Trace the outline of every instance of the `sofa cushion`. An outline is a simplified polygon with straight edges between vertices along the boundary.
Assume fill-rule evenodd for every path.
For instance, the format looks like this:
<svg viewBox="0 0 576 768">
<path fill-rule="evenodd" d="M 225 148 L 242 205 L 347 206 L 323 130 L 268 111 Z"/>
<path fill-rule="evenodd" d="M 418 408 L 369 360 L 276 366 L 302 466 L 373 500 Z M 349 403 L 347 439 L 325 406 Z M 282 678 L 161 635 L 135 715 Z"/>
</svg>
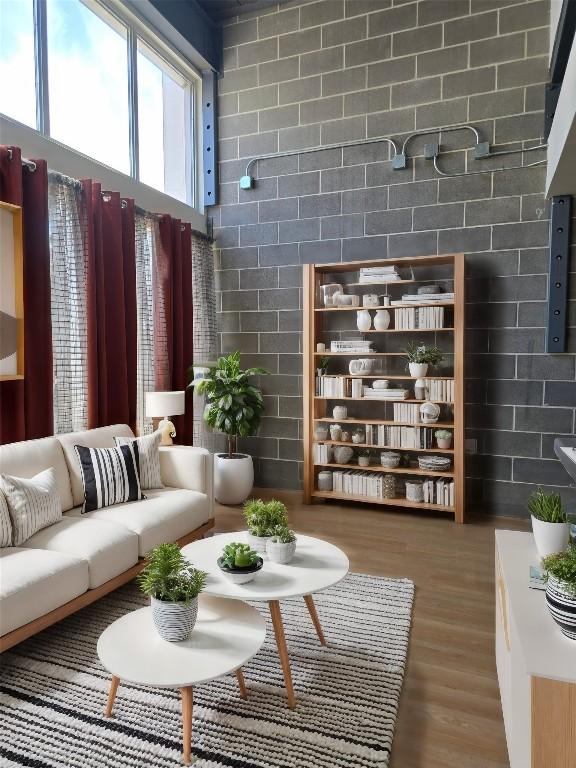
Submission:
<svg viewBox="0 0 576 768">
<path fill-rule="evenodd" d="M 210 518 L 210 504 L 207 495 L 194 491 L 172 488 L 149 490 L 146 499 L 135 503 L 119 504 L 90 512 L 82 515 L 81 508 L 75 508 L 66 515 L 109 522 L 124 526 L 139 536 L 139 555 L 143 556 L 160 543 L 172 542 L 197 528 Z"/>
<path fill-rule="evenodd" d="M 138 563 L 138 536 L 123 526 L 97 520 L 81 519 L 66 516 L 59 522 L 35 534 L 24 544 L 26 548 L 46 550 L 68 554 L 87 562 L 89 571 L 89 586 L 92 590 Z"/>
<path fill-rule="evenodd" d="M 62 516 L 62 507 L 58 489 L 55 470 L 51 467 L 30 478 L 23 478 L 5 474 L 0 474 L 0 488 L 5 495 L 9 510 L 12 524 L 12 544 L 19 547 L 36 532 L 58 521 Z"/>
<path fill-rule="evenodd" d="M 48 468 L 53 467 L 55 471 L 57 480 L 59 493 L 63 511 L 69 510 L 76 505 L 73 501 L 68 468 L 61 444 L 58 439 L 52 437 L 7 444 L 0 447 L 0 472 L 20 477 L 29 478 Z"/>
<path fill-rule="evenodd" d="M 12 528 L 9 511 L 6 498 L 0 489 L 0 548 L 11 546 L 12 536 Z"/>
<path fill-rule="evenodd" d="M 116 446 L 127 445 L 133 443 L 137 446 L 138 450 L 140 470 L 140 481 L 142 490 L 156 489 L 164 487 L 161 476 L 159 451 L 160 443 L 163 437 L 162 432 L 156 431 L 150 435 L 146 435 L 137 438 L 115 437 Z"/>
<path fill-rule="evenodd" d="M 119 424 L 80 432 L 67 433 L 56 437 L 63 451 L 69 474 L 73 503 L 64 508 L 69 509 L 83 504 L 84 498 L 84 491 L 80 466 L 74 447 L 76 445 L 80 445 L 95 448 L 115 448 L 114 436 L 134 437 L 130 428 L 126 425 Z"/>
<path fill-rule="evenodd" d="M 126 502 L 140 501 L 143 497 L 140 484 L 138 448 L 134 440 L 130 444 L 111 448 L 90 448 L 76 444 L 75 449 L 81 467 L 84 490 L 83 512 L 88 512 L 104 507 Z"/>
<path fill-rule="evenodd" d="M 88 590 L 89 579 L 88 566 L 86 561 L 68 554 L 43 550 L 10 547 L 0 550 L 0 635 L 4 635 L 57 608 Z"/>
</svg>

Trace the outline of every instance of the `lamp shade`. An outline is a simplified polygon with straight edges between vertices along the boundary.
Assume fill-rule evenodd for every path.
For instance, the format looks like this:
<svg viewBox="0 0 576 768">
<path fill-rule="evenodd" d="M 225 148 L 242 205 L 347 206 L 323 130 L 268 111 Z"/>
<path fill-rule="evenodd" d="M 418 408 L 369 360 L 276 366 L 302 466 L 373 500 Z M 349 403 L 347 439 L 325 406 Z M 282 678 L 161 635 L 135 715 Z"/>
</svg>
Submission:
<svg viewBox="0 0 576 768">
<path fill-rule="evenodd" d="M 159 392 L 145 392 L 146 417 L 167 417 L 184 414 L 185 412 L 185 391 L 161 391 Z"/>
</svg>

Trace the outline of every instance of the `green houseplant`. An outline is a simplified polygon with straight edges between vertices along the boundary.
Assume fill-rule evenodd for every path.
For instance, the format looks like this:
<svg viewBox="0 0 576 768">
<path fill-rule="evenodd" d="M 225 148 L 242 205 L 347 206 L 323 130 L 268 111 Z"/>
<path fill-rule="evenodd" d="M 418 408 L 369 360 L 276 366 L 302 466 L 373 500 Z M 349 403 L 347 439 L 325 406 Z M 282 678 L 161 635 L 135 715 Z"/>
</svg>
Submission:
<svg viewBox="0 0 576 768">
<path fill-rule="evenodd" d="M 198 596 L 204 588 L 207 575 L 204 571 L 196 569 L 188 562 L 176 543 L 163 543 L 147 554 L 147 564 L 138 577 L 137 581 L 142 592 L 150 597 L 153 621 L 158 632 L 164 639 L 173 642 L 185 639 L 189 636 L 196 622 L 198 606 Z"/>
<path fill-rule="evenodd" d="M 443 358 L 443 352 L 436 346 L 428 346 L 421 342 L 410 342 L 407 346 L 405 352 L 408 364 L 410 375 L 417 378 L 426 376 L 429 365 L 437 365 Z"/>
<path fill-rule="evenodd" d="M 264 402 L 261 390 L 253 381 L 253 377 L 268 374 L 264 368 L 254 367 L 243 370 L 240 364 L 240 351 L 219 358 L 215 366 L 210 366 L 204 377 L 193 382 L 197 394 L 206 396 L 206 403 L 203 415 L 205 423 L 214 430 L 224 433 L 227 437 L 227 453 L 215 453 L 215 499 L 224 504 L 239 504 L 247 498 L 252 488 L 254 476 L 252 459 L 249 455 L 237 452 L 238 437 L 249 437 L 257 433 L 264 410 Z"/>
<path fill-rule="evenodd" d="M 546 599 L 549 610 L 553 618 L 559 625 L 563 633 L 572 640 L 576 640 L 576 545 L 572 544 L 567 550 L 544 557 L 542 563 L 547 573 Z"/>
<path fill-rule="evenodd" d="M 248 544 L 232 542 L 224 546 L 222 554 L 217 562 L 219 567 L 227 577 L 235 583 L 240 584 L 244 584 L 253 580 L 257 572 L 262 568 L 263 562 L 262 558 Z"/>
<path fill-rule="evenodd" d="M 539 487 L 530 497 L 528 501 L 528 508 L 531 515 L 532 526 L 536 547 L 541 558 L 566 550 L 569 540 L 569 533 L 570 527 L 559 492 L 547 492 Z"/>
<path fill-rule="evenodd" d="M 286 506 L 281 502 L 274 499 L 267 501 L 260 499 L 250 499 L 244 503 L 244 515 L 248 529 L 248 542 L 255 550 L 263 554 L 266 553 L 267 541 L 273 534 L 277 525 L 287 525 L 287 513 Z"/>
<path fill-rule="evenodd" d="M 293 559 L 296 549 L 296 536 L 285 522 L 274 527 L 272 535 L 267 542 L 267 553 L 270 561 L 280 564 L 287 564 Z"/>
</svg>

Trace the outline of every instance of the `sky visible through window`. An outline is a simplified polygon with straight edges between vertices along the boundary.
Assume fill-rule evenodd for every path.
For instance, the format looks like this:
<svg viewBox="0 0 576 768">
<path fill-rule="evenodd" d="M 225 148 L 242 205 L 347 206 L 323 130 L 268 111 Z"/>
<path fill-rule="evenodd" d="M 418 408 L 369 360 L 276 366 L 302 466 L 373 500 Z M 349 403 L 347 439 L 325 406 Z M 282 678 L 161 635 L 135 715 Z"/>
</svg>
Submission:
<svg viewBox="0 0 576 768">
<path fill-rule="evenodd" d="M 33 9 L 32 0 L 0 0 L 0 111 L 29 126 L 36 127 L 35 71 Z"/>
</svg>

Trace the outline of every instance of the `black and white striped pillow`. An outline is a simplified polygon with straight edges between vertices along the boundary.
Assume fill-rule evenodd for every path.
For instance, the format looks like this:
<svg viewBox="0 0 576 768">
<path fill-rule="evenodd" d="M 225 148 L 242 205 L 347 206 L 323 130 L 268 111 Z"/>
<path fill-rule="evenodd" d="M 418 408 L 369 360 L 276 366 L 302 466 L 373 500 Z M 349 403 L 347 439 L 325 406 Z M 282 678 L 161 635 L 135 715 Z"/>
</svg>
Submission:
<svg viewBox="0 0 576 768">
<path fill-rule="evenodd" d="M 0 486 L 6 498 L 12 525 L 12 546 L 19 546 L 39 530 L 59 521 L 62 517 L 62 507 L 54 468 L 49 468 L 30 478 L 22 478 L 4 474 L 0 474 Z"/>
<path fill-rule="evenodd" d="M 141 491 L 139 472 L 139 460 L 138 447 L 134 442 L 129 445 L 119 446 L 115 448 L 92 448 L 78 445 L 74 446 L 80 464 L 84 489 L 84 501 L 82 513 L 88 512 L 115 504 L 135 501 L 145 498 Z"/>
<path fill-rule="evenodd" d="M 140 476 L 141 486 L 142 490 L 164 488 L 161 475 L 159 452 L 160 443 L 162 438 L 162 432 L 157 430 L 150 435 L 146 435 L 138 438 L 120 437 L 115 437 L 114 439 L 117 446 L 126 445 L 133 443 L 137 445 L 138 449 Z"/>
</svg>

